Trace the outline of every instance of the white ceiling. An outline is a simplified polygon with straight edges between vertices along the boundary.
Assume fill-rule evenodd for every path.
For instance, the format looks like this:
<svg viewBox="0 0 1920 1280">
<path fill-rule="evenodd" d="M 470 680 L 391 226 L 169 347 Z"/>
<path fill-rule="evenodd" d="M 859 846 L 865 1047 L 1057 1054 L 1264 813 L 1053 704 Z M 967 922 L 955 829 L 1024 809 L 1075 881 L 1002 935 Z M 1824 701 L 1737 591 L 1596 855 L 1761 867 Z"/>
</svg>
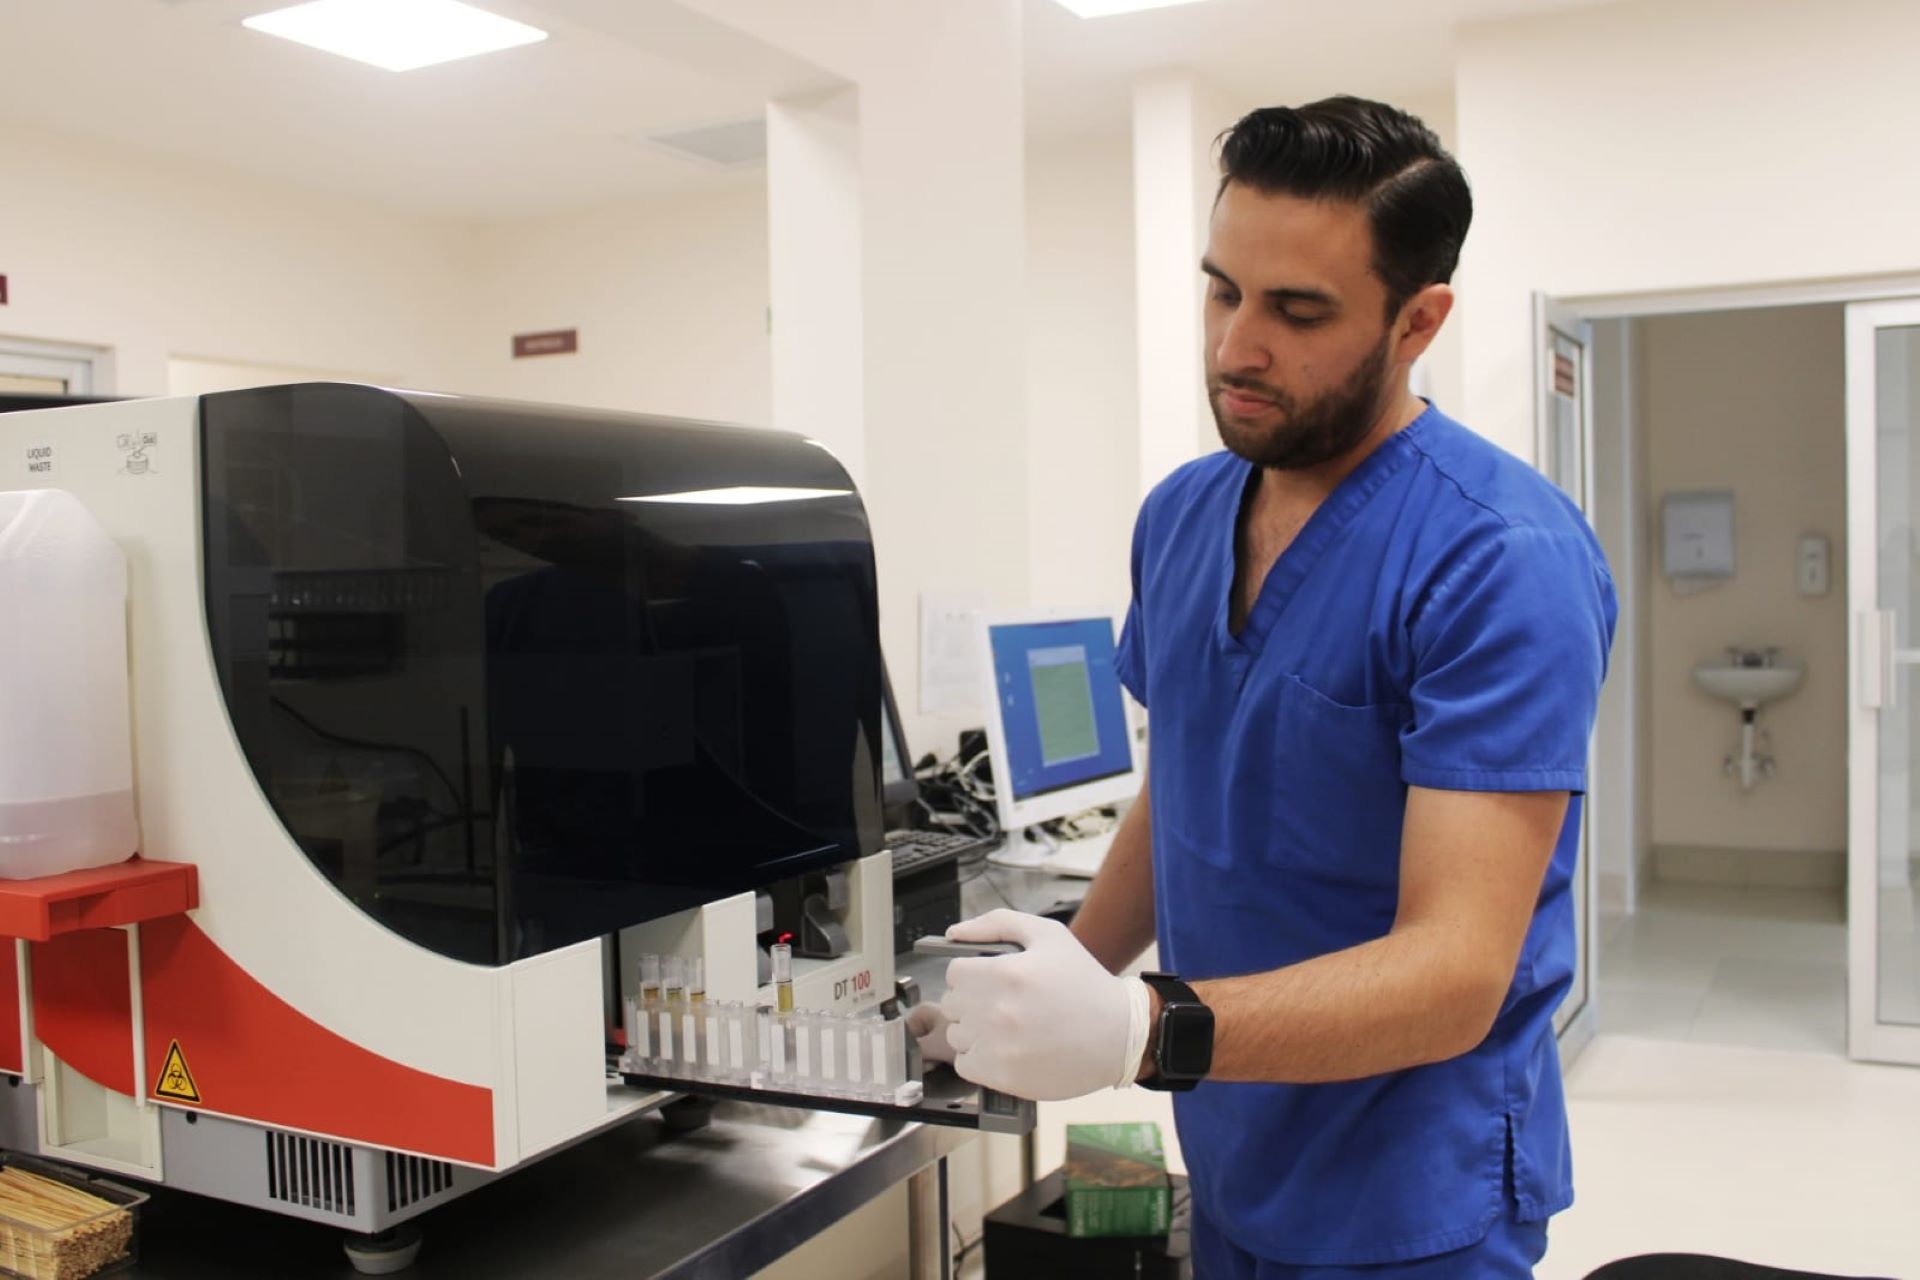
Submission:
<svg viewBox="0 0 1920 1280">
<path fill-rule="evenodd" d="M 1477 21 L 1590 6 L 1614 0 L 1219 0 L 1094 20 L 1081 20 L 1051 0 L 1026 0 L 1028 114 L 1039 136 L 1096 132 L 1128 117 L 1131 84 L 1142 72 L 1169 67 L 1192 69 L 1219 89 L 1229 104 L 1302 103 L 1339 92 L 1389 99 L 1451 95 L 1454 67 L 1453 34 L 1458 26 Z"/>
<path fill-rule="evenodd" d="M 542 44 L 402 74 L 390 73 L 246 30 L 239 19 L 277 6 L 276 0 L 0 0 L 0 47 L 9 52 L 0 83 L 0 120 L 119 142 L 423 213 L 479 218 L 523 215 L 759 178 L 714 169 L 632 140 L 637 135 L 758 117 L 766 99 L 828 87 L 834 79 L 825 72 L 667 0 L 482 0 L 486 7 L 552 32 Z M 1298 101 L 1341 89 L 1385 96 L 1444 92 L 1451 81 L 1451 32 L 1459 21 L 1594 3 L 1576 0 L 1225 0 L 1093 21 L 1076 18 L 1049 0 L 1026 0 L 1029 116 L 1037 138 L 1124 129 L 1132 79 L 1155 67 L 1186 66 L 1219 85 L 1231 102 Z"/>
</svg>

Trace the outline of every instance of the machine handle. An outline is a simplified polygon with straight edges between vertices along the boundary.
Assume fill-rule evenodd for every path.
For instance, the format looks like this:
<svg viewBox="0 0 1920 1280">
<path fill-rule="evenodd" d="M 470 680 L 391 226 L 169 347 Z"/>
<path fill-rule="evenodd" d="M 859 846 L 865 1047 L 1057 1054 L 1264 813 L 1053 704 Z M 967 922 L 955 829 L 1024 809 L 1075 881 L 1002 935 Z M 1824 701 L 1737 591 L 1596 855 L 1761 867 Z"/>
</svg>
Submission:
<svg viewBox="0 0 1920 1280">
<path fill-rule="evenodd" d="M 1886 710 L 1892 708 L 1897 687 L 1897 673 L 1894 666 L 1895 643 L 1895 613 L 1885 610 L 1872 610 L 1859 613 L 1860 675 L 1860 705 L 1866 709 Z"/>
<path fill-rule="evenodd" d="M 1898 616 L 1893 610 L 1873 610 L 1860 613 L 1861 667 L 1861 705 L 1867 709 L 1890 710 L 1897 706 L 1899 666 L 1920 665 L 1920 649 L 1900 648 L 1898 641 Z"/>
</svg>

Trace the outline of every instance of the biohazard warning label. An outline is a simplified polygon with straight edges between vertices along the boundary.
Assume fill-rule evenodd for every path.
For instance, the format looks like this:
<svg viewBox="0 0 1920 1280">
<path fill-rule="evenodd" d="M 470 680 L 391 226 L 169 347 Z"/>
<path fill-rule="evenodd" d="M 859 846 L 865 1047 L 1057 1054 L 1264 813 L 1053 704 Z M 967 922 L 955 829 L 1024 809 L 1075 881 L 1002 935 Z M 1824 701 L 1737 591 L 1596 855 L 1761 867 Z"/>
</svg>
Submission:
<svg viewBox="0 0 1920 1280">
<path fill-rule="evenodd" d="M 176 1039 L 170 1043 L 170 1047 L 162 1066 L 154 1092 L 157 1097 L 199 1105 L 202 1099 Z"/>
</svg>

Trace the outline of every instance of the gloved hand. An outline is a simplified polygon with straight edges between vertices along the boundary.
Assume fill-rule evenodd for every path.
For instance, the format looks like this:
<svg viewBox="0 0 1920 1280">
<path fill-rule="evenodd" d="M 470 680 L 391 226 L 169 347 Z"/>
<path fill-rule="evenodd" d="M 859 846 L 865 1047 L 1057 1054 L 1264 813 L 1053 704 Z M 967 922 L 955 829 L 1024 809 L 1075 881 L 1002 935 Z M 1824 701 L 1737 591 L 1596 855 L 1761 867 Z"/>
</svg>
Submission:
<svg viewBox="0 0 1920 1280">
<path fill-rule="evenodd" d="M 923 1056 L 927 1061 L 950 1063 L 954 1060 L 954 1052 L 947 1039 L 947 1031 L 951 1021 L 940 1004 L 924 1003 L 911 1007 L 906 1016 L 906 1029 L 918 1042 Z"/>
<path fill-rule="evenodd" d="M 942 1017 L 956 1072 L 974 1083 L 1031 1100 L 1057 1100 L 1080 1096 L 1102 1088 L 1127 1086 L 1135 1080 L 1147 1045 L 1151 997 L 1139 978 L 1112 976 L 1059 921 L 1002 909 L 951 927 L 946 936 L 960 942 L 1015 942 L 1025 949 L 1017 955 L 954 959 L 947 970 L 947 993 L 936 1013 L 921 1021 L 932 1032 Z"/>
</svg>

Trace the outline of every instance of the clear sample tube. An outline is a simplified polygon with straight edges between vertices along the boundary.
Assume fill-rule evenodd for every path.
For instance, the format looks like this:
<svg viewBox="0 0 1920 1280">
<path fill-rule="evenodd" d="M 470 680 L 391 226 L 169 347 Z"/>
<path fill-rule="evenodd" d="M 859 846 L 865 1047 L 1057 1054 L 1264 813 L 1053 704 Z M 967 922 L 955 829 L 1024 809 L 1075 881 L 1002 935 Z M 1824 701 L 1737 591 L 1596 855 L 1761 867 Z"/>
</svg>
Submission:
<svg viewBox="0 0 1920 1280">
<path fill-rule="evenodd" d="M 763 1077 L 771 1072 L 772 1066 L 773 1017 L 771 1009 L 761 1006 L 754 1010 L 755 1036 L 755 1050 L 754 1075 Z M 761 1081 L 755 1080 L 757 1086 Z"/>
<path fill-rule="evenodd" d="M 817 1072 L 822 1092 L 834 1095 L 846 1093 L 846 1087 L 838 1068 L 840 1039 L 839 1019 L 831 1014 L 823 1014 L 818 1017 L 817 1029 L 818 1057 Z"/>
<path fill-rule="evenodd" d="M 890 1095 L 891 1091 L 887 1080 L 888 1072 L 884 1023 L 868 1020 L 862 1030 L 868 1057 L 867 1076 L 869 1096 L 878 1098 Z"/>
<path fill-rule="evenodd" d="M 844 1078 L 848 1093 L 861 1097 L 867 1093 L 867 1087 L 865 1067 L 866 1049 L 865 1041 L 860 1028 L 849 1020 L 845 1021 L 843 1046 Z"/>
<path fill-rule="evenodd" d="M 715 1080 L 729 1079 L 723 1048 L 724 1030 L 724 1013 L 719 1004 L 703 1004 L 700 1015 L 703 1029 L 703 1045 L 702 1062 L 706 1077 Z"/>
<path fill-rule="evenodd" d="M 791 1014 L 794 1010 L 794 1000 L 791 945 L 783 942 L 774 944 L 771 950 L 772 974 L 775 987 L 777 1011 L 781 1014 Z"/>
<path fill-rule="evenodd" d="M 794 1049 L 792 1058 L 794 1087 L 799 1092 L 813 1092 L 817 1086 L 814 1065 L 814 1048 L 817 1035 L 817 1020 L 811 1013 L 801 1012 L 789 1017 Z"/>
<path fill-rule="evenodd" d="M 684 972 L 684 962 L 678 954 L 665 957 L 664 970 L 664 998 L 666 1003 L 677 1008 L 683 1002 L 685 993 Z"/>
<path fill-rule="evenodd" d="M 677 1073 L 678 1061 L 676 1050 L 676 1032 L 674 1011 L 663 1003 L 656 1012 L 657 1035 L 655 1045 L 655 1060 L 658 1074 L 671 1076 Z"/>
<path fill-rule="evenodd" d="M 889 1099 L 905 1081 L 905 1054 L 904 1023 L 897 1018 L 879 1022 L 872 1040 L 875 1056 L 874 1070 L 876 1087 Z"/>
<path fill-rule="evenodd" d="M 679 1075 L 686 1048 L 684 1032 L 680 1024 L 680 1013 L 684 1003 L 684 978 L 682 957 L 670 954 L 662 958 L 662 994 L 658 1009 L 659 1045 L 658 1053 L 663 1066 L 662 1074 Z"/>
<path fill-rule="evenodd" d="M 661 981 L 661 958 L 656 954 L 646 954 L 641 957 L 640 963 L 639 998 L 644 1006 L 660 999 Z"/>
<path fill-rule="evenodd" d="M 651 1070 L 657 1065 L 657 1020 L 660 1007 L 661 983 L 661 957 L 656 954 L 645 954 L 640 957 L 638 991 L 634 1003 L 637 1015 L 629 1029 L 629 1051 L 636 1065 Z"/>
<path fill-rule="evenodd" d="M 687 986 L 687 997 L 690 1004 L 697 1005 L 703 1004 L 706 999 L 706 988 L 704 962 L 704 957 L 695 957 L 690 962 L 690 968 Z"/>
<path fill-rule="evenodd" d="M 698 1011 L 691 1005 L 683 1005 L 680 1015 L 680 1036 L 682 1075 L 698 1079 L 702 1073 L 701 1047 L 702 1043 Z"/>
<path fill-rule="evenodd" d="M 726 1042 L 726 1067 L 728 1078 L 742 1083 L 754 1074 L 747 1054 L 747 1008 L 731 1002 L 720 1007 L 721 1034 Z"/>
<path fill-rule="evenodd" d="M 651 1014 L 644 1009 L 640 1000 L 630 996 L 624 1003 L 624 1027 L 627 1045 L 627 1060 L 630 1068 L 638 1070 L 649 1066 L 653 1056 L 651 1046 Z"/>
</svg>

